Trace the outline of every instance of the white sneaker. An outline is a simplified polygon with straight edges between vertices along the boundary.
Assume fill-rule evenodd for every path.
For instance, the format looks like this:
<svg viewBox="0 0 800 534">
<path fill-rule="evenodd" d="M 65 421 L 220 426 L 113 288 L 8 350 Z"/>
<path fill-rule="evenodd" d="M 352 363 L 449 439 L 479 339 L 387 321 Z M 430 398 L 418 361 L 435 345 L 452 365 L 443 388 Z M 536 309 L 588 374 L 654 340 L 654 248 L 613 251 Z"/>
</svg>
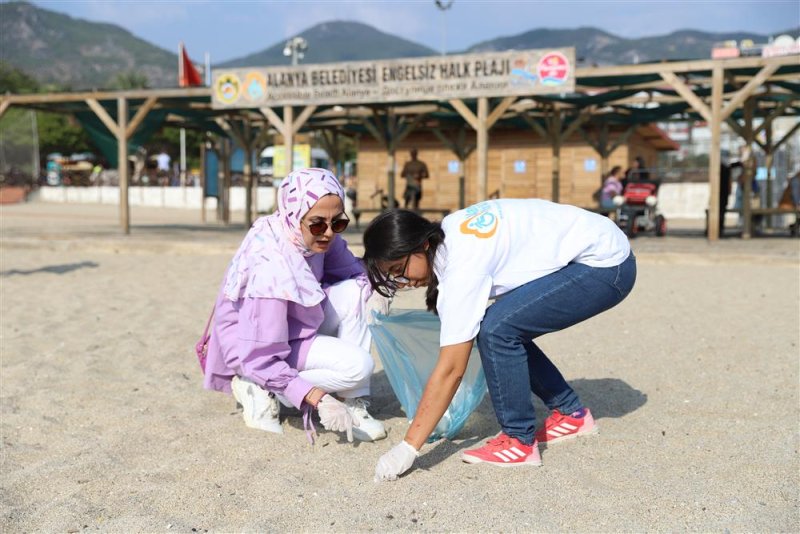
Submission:
<svg viewBox="0 0 800 534">
<path fill-rule="evenodd" d="M 243 416 L 246 426 L 264 431 L 282 434 L 283 430 L 279 418 L 280 409 L 278 400 L 272 395 L 248 379 L 235 376 L 231 384 L 232 393 L 237 402 L 243 407 Z"/>
<path fill-rule="evenodd" d="M 376 441 L 386 437 L 386 431 L 383 423 L 373 418 L 367 411 L 369 402 L 361 398 L 355 398 L 353 399 L 344 399 L 344 403 L 351 413 L 354 420 L 360 426 L 353 426 L 353 436 L 360 441 Z"/>
</svg>

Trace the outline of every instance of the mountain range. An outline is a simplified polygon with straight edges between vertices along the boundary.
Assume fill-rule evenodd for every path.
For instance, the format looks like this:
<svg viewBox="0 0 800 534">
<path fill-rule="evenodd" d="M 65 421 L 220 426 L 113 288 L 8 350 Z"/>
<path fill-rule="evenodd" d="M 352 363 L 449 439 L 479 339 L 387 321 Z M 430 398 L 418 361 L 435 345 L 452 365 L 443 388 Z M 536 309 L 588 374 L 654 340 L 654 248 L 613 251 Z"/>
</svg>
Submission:
<svg viewBox="0 0 800 534">
<path fill-rule="evenodd" d="M 177 85 L 177 54 L 163 49 L 139 38 L 117 25 L 81 20 L 24 2 L 0 2 L 0 60 L 29 74 L 41 83 L 71 89 L 108 88 L 119 75 L 134 73 L 145 77 L 149 87 L 173 87 Z M 769 36 L 745 32 L 713 33 L 691 30 L 676 31 L 667 35 L 638 38 L 624 38 L 591 26 L 572 29 L 535 29 L 516 35 L 501 37 L 478 43 L 461 52 L 477 52 L 574 46 L 579 63 L 604 65 L 679 59 L 709 59 L 713 43 L 728 40 L 750 39 L 757 43 L 767 43 Z M 346 21 L 331 21 L 318 24 L 300 33 L 309 42 L 303 63 L 318 63 L 438 55 L 435 50 L 358 22 Z M 283 54 L 284 40 L 267 48 L 213 67 L 258 66 L 285 64 L 290 62 Z M 798 37 L 800 27 L 782 32 Z"/>
</svg>

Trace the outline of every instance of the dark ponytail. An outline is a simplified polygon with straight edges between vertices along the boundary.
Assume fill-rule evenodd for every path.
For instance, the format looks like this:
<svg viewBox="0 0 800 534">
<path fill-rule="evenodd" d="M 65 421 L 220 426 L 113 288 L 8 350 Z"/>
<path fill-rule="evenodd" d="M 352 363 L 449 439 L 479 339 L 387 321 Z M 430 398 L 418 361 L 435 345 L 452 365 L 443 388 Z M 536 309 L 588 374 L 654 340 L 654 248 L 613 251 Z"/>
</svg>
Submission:
<svg viewBox="0 0 800 534">
<path fill-rule="evenodd" d="M 444 234 L 440 223 L 430 221 L 410 210 L 397 209 L 385 211 L 373 220 L 365 231 L 363 241 L 365 249 L 363 258 L 372 288 L 385 297 L 391 297 L 394 293 L 395 289 L 378 267 L 378 262 L 390 262 L 415 253 L 424 253 L 427 259 L 430 276 L 426 293 L 426 305 L 428 310 L 436 313 L 436 304 L 438 297 L 438 280 L 433 269 L 437 249 L 444 241 Z"/>
</svg>

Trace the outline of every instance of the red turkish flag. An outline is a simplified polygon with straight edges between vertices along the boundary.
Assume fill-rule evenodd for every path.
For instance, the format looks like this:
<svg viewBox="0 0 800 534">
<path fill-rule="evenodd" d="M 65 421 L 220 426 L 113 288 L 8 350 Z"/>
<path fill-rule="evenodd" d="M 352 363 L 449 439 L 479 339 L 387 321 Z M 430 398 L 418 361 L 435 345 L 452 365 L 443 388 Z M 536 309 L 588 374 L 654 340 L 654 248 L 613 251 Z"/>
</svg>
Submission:
<svg viewBox="0 0 800 534">
<path fill-rule="evenodd" d="M 181 53 L 179 59 L 179 87 L 200 86 L 204 85 L 200 74 L 191 61 L 182 43 L 180 45 Z"/>
</svg>

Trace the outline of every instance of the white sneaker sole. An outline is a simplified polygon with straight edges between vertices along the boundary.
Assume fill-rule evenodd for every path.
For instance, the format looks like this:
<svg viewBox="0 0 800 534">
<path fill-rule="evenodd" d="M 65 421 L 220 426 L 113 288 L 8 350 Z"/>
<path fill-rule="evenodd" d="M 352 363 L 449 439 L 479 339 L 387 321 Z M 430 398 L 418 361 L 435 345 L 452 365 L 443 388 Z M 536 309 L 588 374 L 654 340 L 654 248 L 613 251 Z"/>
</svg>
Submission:
<svg viewBox="0 0 800 534">
<path fill-rule="evenodd" d="M 243 419 L 246 426 L 250 428 L 278 434 L 283 434 L 283 429 L 278 418 L 272 419 L 266 422 L 262 421 L 255 421 L 244 407 L 244 402 L 240 396 L 242 393 L 238 392 L 240 388 L 247 388 L 248 384 L 238 380 L 237 380 L 231 384 L 231 390 L 236 402 L 240 404 L 243 408 Z"/>
<path fill-rule="evenodd" d="M 540 444 L 550 445 L 563 442 L 568 441 L 575 439 L 579 437 L 595 435 L 599 434 L 599 428 L 596 423 L 591 429 L 583 431 L 578 431 L 577 433 L 571 434 L 548 440 L 539 440 Z"/>
<path fill-rule="evenodd" d="M 377 441 L 386 438 L 387 434 L 384 428 L 380 433 L 376 433 L 374 436 L 359 428 L 354 426 L 353 429 L 353 435 L 354 439 L 358 439 L 359 441 L 368 442 Z"/>
<path fill-rule="evenodd" d="M 521 462 L 513 462 L 503 463 L 483 460 L 479 458 L 461 453 L 461 460 L 466 463 L 474 465 L 481 463 L 504 468 L 515 467 L 541 467 L 542 464 L 541 460 L 528 460 Z"/>
</svg>

